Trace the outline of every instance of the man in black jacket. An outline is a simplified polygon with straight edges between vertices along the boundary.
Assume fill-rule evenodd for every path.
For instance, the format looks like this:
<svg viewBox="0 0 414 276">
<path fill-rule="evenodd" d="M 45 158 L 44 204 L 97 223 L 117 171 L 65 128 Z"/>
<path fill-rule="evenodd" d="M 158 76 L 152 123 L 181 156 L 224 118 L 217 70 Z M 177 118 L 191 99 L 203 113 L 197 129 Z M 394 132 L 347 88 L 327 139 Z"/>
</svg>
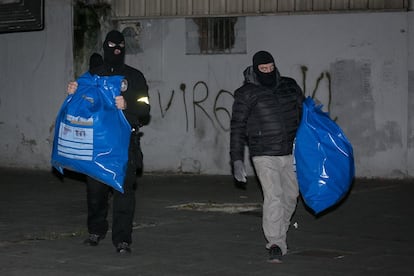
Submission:
<svg viewBox="0 0 414 276">
<path fill-rule="evenodd" d="M 128 146 L 128 162 L 125 180 L 123 184 L 124 193 L 121 193 L 102 183 L 90 177 L 87 177 L 87 195 L 88 217 L 87 221 L 89 236 L 84 243 L 91 246 L 96 246 L 105 236 L 108 230 L 108 223 L 107 218 L 109 193 L 113 192 L 112 240 L 117 252 L 130 254 L 131 250 L 133 221 L 135 209 L 135 193 L 136 171 L 142 164 L 142 155 L 140 147 L 138 130 L 142 125 L 148 123 L 150 108 L 148 97 L 148 88 L 146 80 L 143 74 L 138 70 L 124 63 L 125 53 L 125 43 L 124 36 L 119 31 L 113 30 L 108 33 L 103 44 L 104 57 L 102 63 L 97 55 L 94 56 L 99 62 L 90 65 L 90 73 L 102 76 L 107 76 L 120 75 L 124 77 L 121 89 L 121 95 L 115 98 L 115 103 L 118 108 L 122 110 L 132 128 L 131 140 Z M 77 83 L 73 82 L 68 85 L 68 93 L 74 93 L 77 87 Z M 95 59 L 91 56 L 91 62 Z"/>
<path fill-rule="evenodd" d="M 263 229 L 267 242 L 266 247 L 269 251 L 269 262 L 281 262 L 282 256 L 287 253 L 286 236 L 292 215 L 296 207 L 299 190 L 293 164 L 292 148 L 297 129 L 300 122 L 304 97 L 303 92 L 293 79 L 281 76 L 275 65 L 272 55 L 265 51 L 259 51 L 253 57 L 253 65 L 248 67 L 244 72 L 245 81 L 243 85 L 235 91 L 232 111 L 230 145 L 230 152 L 234 178 L 238 181 L 247 182 L 244 162 L 244 149 L 247 144 L 253 164 L 262 187 L 264 197 L 263 208 Z"/>
</svg>

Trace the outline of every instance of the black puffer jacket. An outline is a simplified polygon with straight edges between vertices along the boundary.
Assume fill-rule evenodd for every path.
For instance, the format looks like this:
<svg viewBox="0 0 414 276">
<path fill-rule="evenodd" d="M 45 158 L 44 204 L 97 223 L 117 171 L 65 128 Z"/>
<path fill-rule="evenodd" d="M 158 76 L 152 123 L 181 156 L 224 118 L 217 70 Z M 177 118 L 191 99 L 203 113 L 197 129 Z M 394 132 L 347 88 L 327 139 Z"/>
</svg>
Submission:
<svg viewBox="0 0 414 276">
<path fill-rule="evenodd" d="M 293 142 L 300 122 L 302 111 L 302 103 L 304 99 L 303 92 L 297 84 L 295 80 L 287 77 L 281 77 L 277 70 L 277 82 L 274 88 L 271 88 L 260 85 L 253 70 L 252 65 L 244 71 L 245 83 L 235 91 L 231 123 L 230 151 L 231 161 L 244 160 L 244 149 L 247 141 L 249 149 L 250 156 L 277 156 L 288 155 L 292 153 Z"/>
</svg>

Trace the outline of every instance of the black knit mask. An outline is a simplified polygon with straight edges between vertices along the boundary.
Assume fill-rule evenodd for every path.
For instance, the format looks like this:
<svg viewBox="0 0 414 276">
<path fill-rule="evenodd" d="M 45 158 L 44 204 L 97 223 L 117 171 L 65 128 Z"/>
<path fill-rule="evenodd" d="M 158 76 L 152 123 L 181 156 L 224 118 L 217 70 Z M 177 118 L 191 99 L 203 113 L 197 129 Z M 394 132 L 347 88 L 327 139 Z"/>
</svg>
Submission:
<svg viewBox="0 0 414 276">
<path fill-rule="evenodd" d="M 96 69 L 100 67 L 103 63 L 103 59 L 101 55 L 97 53 L 93 53 L 90 58 L 89 61 L 89 71 L 92 75 L 95 74 L 96 74 Z"/>
<path fill-rule="evenodd" d="M 276 68 L 272 72 L 266 73 L 261 72 L 257 67 L 261 64 L 265 64 L 274 63 L 274 60 L 272 56 L 269 52 L 263 51 L 258 51 L 253 57 L 253 69 L 256 75 L 259 82 L 264 86 L 271 87 L 275 86 L 277 81 L 277 77 Z"/>
<path fill-rule="evenodd" d="M 125 50 L 125 40 L 123 34 L 118 31 L 114 30 L 111 30 L 107 35 L 103 44 L 104 56 L 104 61 L 111 66 L 116 67 L 124 64 Z M 121 51 L 120 52 L 119 54 L 115 54 L 116 49 L 117 50 Z"/>
</svg>

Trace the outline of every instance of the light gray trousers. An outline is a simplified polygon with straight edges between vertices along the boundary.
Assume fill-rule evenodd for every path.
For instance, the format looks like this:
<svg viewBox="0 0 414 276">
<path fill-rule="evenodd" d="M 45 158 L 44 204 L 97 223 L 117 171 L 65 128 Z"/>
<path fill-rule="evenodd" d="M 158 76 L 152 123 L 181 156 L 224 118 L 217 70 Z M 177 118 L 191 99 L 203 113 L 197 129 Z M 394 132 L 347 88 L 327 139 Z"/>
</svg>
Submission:
<svg viewBox="0 0 414 276">
<path fill-rule="evenodd" d="M 267 242 L 266 248 L 270 248 L 271 245 L 276 244 L 281 248 L 283 254 L 287 254 L 287 233 L 290 223 L 291 218 L 296 208 L 299 191 L 296 175 L 294 168 L 292 154 L 285 156 L 257 156 L 252 158 L 254 166 L 262 188 L 264 197 L 263 208 L 262 226 Z"/>
</svg>

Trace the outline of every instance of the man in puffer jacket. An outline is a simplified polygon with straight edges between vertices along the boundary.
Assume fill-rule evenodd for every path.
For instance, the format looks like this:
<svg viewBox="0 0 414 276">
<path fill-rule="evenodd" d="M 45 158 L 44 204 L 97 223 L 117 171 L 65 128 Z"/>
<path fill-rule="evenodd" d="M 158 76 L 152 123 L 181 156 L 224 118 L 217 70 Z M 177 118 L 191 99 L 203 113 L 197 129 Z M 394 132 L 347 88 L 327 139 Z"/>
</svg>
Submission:
<svg viewBox="0 0 414 276">
<path fill-rule="evenodd" d="M 246 183 L 246 172 L 244 164 L 245 146 L 248 146 L 255 170 L 262 187 L 264 197 L 262 225 L 267 242 L 266 247 L 269 252 L 269 262 L 280 263 L 283 255 L 287 253 L 286 237 L 292 215 L 296 208 L 299 191 L 293 163 L 292 148 L 297 129 L 300 122 L 304 97 L 302 90 L 292 78 L 282 77 L 277 69 L 272 55 L 265 51 L 259 51 L 253 57 L 253 65 L 245 69 L 244 74 L 245 80 L 243 85 L 235 91 L 232 111 L 230 145 L 230 153 L 234 176 L 237 181 Z"/>
</svg>

